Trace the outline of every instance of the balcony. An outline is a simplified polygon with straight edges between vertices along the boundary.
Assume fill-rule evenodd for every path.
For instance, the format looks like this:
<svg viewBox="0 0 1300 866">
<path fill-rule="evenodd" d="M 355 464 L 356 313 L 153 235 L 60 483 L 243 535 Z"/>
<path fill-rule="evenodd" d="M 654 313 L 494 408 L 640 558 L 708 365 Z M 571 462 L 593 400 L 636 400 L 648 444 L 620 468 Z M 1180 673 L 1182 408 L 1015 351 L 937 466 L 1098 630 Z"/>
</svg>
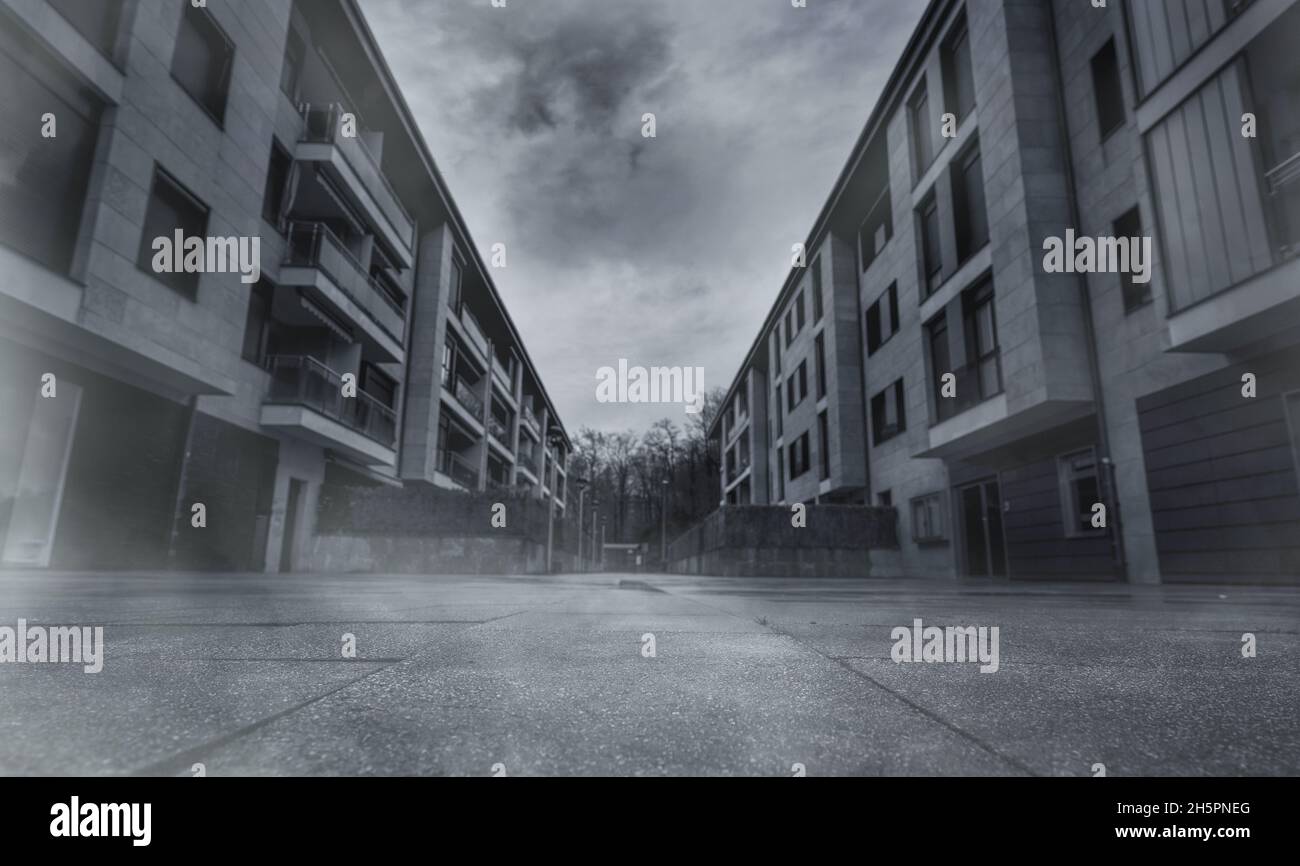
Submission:
<svg viewBox="0 0 1300 866">
<path fill-rule="evenodd" d="M 522 412 L 522 416 L 524 424 L 529 427 L 535 439 L 540 440 L 540 425 L 538 420 L 530 407 L 525 407 Z"/>
<path fill-rule="evenodd" d="M 438 466 L 439 470 L 457 483 L 470 490 L 477 490 L 479 482 L 479 473 L 477 465 L 457 452 L 443 450 L 439 451 Z"/>
<path fill-rule="evenodd" d="M 298 107 L 304 123 L 294 155 L 298 161 L 311 164 L 323 171 L 349 200 L 348 204 L 364 214 L 377 235 L 404 269 L 413 267 L 415 225 L 384 173 L 380 164 L 363 141 L 360 130 L 355 138 L 342 135 L 340 118 L 345 109 L 337 104 L 305 105 Z"/>
<path fill-rule="evenodd" d="M 494 416 L 489 416 L 487 424 L 488 432 L 500 443 L 508 448 L 510 444 L 509 432 L 506 424 L 499 420 Z"/>
<path fill-rule="evenodd" d="M 526 471 L 535 479 L 539 478 L 536 460 L 532 455 L 527 453 L 518 455 L 517 463 L 517 467 Z"/>
<path fill-rule="evenodd" d="M 271 374 L 271 384 L 262 408 L 260 421 L 263 426 L 283 429 L 296 436 L 334 450 L 367 465 L 395 466 L 396 418 L 394 411 L 363 391 L 352 397 L 343 397 L 341 376 L 317 360 L 307 356 L 276 355 L 268 358 L 267 366 Z"/>
<path fill-rule="evenodd" d="M 481 359 L 486 361 L 488 352 L 488 342 L 476 318 L 467 306 L 462 306 L 458 319 L 468 341 L 478 352 Z"/>
<path fill-rule="evenodd" d="M 281 268 L 279 285 L 311 289 L 326 301 L 332 312 L 342 319 L 359 326 L 359 337 L 367 349 L 387 361 L 400 363 L 404 358 L 405 312 L 376 279 L 370 276 L 339 238 L 325 224 L 310 222 L 289 223 L 285 259 Z"/>
<path fill-rule="evenodd" d="M 484 403 L 475 390 L 477 386 L 469 384 L 463 379 L 457 377 L 452 394 L 457 403 L 477 421 L 482 422 Z"/>
</svg>

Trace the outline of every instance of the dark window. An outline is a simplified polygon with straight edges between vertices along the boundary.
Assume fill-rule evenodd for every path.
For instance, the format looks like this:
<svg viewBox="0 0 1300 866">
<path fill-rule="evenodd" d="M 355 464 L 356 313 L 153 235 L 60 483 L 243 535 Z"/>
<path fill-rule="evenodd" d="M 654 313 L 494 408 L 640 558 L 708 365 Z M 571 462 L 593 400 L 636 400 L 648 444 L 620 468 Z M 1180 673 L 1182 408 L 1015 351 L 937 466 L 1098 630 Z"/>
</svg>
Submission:
<svg viewBox="0 0 1300 866">
<path fill-rule="evenodd" d="M 807 369 L 806 360 L 800 363 L 797 373 L 799 401 L 800 403 L 806 396 L 808 391 L 807 382 Z"/>
<path fill-rule="evenodd" d="M 441 369 L 441 384 L 445 387 L 451 388 L 454 381 L 455 367 L 455 351 L 453 346 L 449 340 L 444 346 Z"/>
<path fill-rule="evenodd" d="M 459 315 L 461 307 L 461 300 L 463 273 L 463 266 L 458 258 L 453 257 L 451 266 L 448 296 L 449 306 L 455 314 Z"/>
<path fill-rule="evenodd" d="M 1129 313 L 1151 302 L 1152 298 L 1151 282 L 1139 283 L 1134 280 L 1134 274 L 1131 267 L 1128 272 L 1122 273 L 1120 277 L 1125 311 Z M 1139 209 L 1134 207 L 1116 220 L 1113 225 L 1113 235 L 1117 238 L 1128 238 L 1131 242 L 1142 238 L 1143 228 Z"/>
<path fill-rule="evenodd" d="M 924 78 L 909 104 L 909 110 L 916 162 L 916 174 L 918 179 L 930 165 L 934 158 L 932 125 L 929 115 L 928 96 Z"/>
<path fill-rule="evenodd" d="M 946 533 L 942 493 L 935 492 L 911 500 L 912 530 L 913 540 L 919 543 L 934 543 L 946 540 Z"/>
<path fill-rule="evenodd" d="M 817 389 L 817 399 L 825 398 L 827 391 L 825 354 L 824 343 L 824 333 L 817 335 L 815 346 L 815 365 Z"/>
<path fill-rule="evenodd" d="M 1100 135 L 1103 139 L 1125 123 L 1124 99 L 1115 41 L 1111 39 L 1093 57 L 1091 61 L 1092 78 Z"/>
<path fill-rule="evenodd" d="M 779 384 L 774 388 L 774 402 L 775 412 L 776 434 L 779 439 L 783 434 L 783 417 L 781 388 Z"/>
<path fill-rule="evenodd" d="M 793 315 L 793 310 L 787 310 L 785 318 L 785 343 L 788 348 L 791 344 L 794 338 Z"/>
<path fill-rule="evenodd" d="M 774 367 L 772 372 L 773 378 L 779 378 L 781 370 L 781 353 L 780 322 L 778 321 L 773 336 L 773 341 Z"/>
<path fill-rule="evenodd" d="M 796 404 L 796 383 L 795 378 L 792 374 L 787 380 L 786 384 L 787 388 L 787 411 L 793 411 Z"/>
<path fill-rule="evenodd" d="M 829 432 L 828 415 L 825 411 L 819 414 L 819 441 L 820 463 L 820 476 L 821 480 L 829 479 L 831 475 L 829 447 Z"/>
<path fill-rule="evenodd" d="M 95 150 L 103 102 L 39 50 L 33 42 L 23 43 L 9 26 L 0 23 L 0 101 L 10 119 L 0 132 L 0 160 L 4 176 L 0 193 L 0 243 L 63 275 L 71 273 Z M 46 138 L 41 134 L 46 112 L 55 115 L 57 137 Z"/>
<path fill-rule="evenodd" d="M 897 284 L 892 284 L 869 308 L 866 315 L 868 354 L 873 354 L 899 330 L 899 320 L 897 290 Z"/>
<path fill-rule="evenodd" d="M 264 365 L 268 355 L 274 354 L 275 349 L 273 337 L 274 323 L 272 312 L 275 287 L 264 279 L 259 279 L 250 292 L 241 357 L 245 360 L 259 366 Z"/>
<path fill-rule="evenodd" d="M 365 362 L 362 367 L 363 380 L 362 385 L 362 390 L 390 409 L 396 407 L 397 382 L 372 363 Z M 498 406 L 494 399 L 492 406 L 494 417 Z M 509 412 L 504 412 L 507 419 Z"/>
<path fill-rule="evenodd" d="M 955 115 L 959 121 L 965 118 L 974 107 L 975 101 L 969 34 L 964 19 L 956 25 L 944 48 L 942 65 L 944 78 L 945 100 L 947 110 Z"/>
<path fill-rule="evenodd" d="M 798 479 L 810 469 L 810 441 L 808 432 L 806 432 L 788 446 L 789 454 L 790 480 Z"/>
<path fill-rule="evenodd" d="M 784 450 L 778 447 L 776 450 L 777 464 L 777 496 L 778 500 L 784 500 L 785 484 L 785 471 Z"/>
<path fill-rule="evenodd" d="M 953 184 L 956 236 L 958 259 L 964 261 L 988 243 L 988 225 L 981 157 L 979 149 L 974 147 L 953 164 Z"/>
<path fill-rule="evenodd" d="M 799 368 L 787 380 L 787 411 L 792 412 L 802 401 L 806 397 L 807 391 L 806 361 L 800 363 Z"/>
<path fill-rule="evenodd" d="M 815 323 L 823 318 L 824 313 L 823 290 L 823 281 L 820 264 L 820 257 L 813 260 L 812 270 L 813 318 Z"/>
<path fill-rule="evenodd" d="M 995 315 L 993 285 L 991 281 L 986 281 L 979 286 L 966 292 L 963 298 L 963 313 L 967 354 L 978 389 L 978 397 L 980 401 L 988 399 L 1001 391 L 1000 364 Z"/>
<path fill-rule="evenodd" d="M 871 405 L 873 440 L 873 445 L 879 445 L 905 431 L 906 425 L 904 406 L 903 380 L 899 379 L 873 397 Z"/>
<path fill-rule="evenodd" d="M 280 85 L 283 93 L 295 102 L 299 99 L 299 84 L 305 57 L 305 47 L 302 39 L 292 27 L 288 30 L 286 42 L 284 60 Z"/>
<path fill-rule="evenodd" d="M 805 304 L 805 293 L 802 289 L 797 296 L 795 309 L 796 311 L 796 331 L 802 331 L 806 323 Z"/>
<path fill-rule="evenodd" d="M 287 228 L 283 219 L 286 215 L 283 211 L 284 197 L 292 164 L 292 159 L 286 150 L 277 141 L 273 140 L 270 155 L 268 171 L 264 189 L 264 197 L 262 214 L 265 221 L 275 226 L 278 231 L 283 234 Z"/>
<path fill-rule="evenodd" d="M 886 490 L 881 492 L 877 496 L 877 504 L 882 507 L 892 507 L 892 490 Z"/>
<path fill-rule="evenodd" d="M 927 296 L 939 286 L 943 277 L 943 268 L 940 243 L 938 210 L 935 197 L 932 192 L 922 203 L 919 212 L 921 235 L 921 246 L 923 273 L 923 284 Z"/>
<path fill-rule="evenodd" d="M 100 52 L 113 62 L 118 31 L 125 0 L 50 0 L 52 6 L 65 18 Z"/>
<path fill-rule="evenodd" d="M 1065 532 L 1068 537 L 1102 533 L 1106 530 L 1092 527 L 1093 506 L 1101 502 L 1100 488 L 1094 451 L 1091 448 L 1058 458 L 1058 469 L 1061 485 L 1061 494 Z"/>
<path fill-rule="evenodd" d="M 180 28 L 172 59 L 172 75 L 187 93 L 200 104 L 218 124 L 223 124 L 234 54 L 234 46 L 205 8 L 197 7 L 188 2 L 183 5 Z"/>
<path fill-rule="evenodd" d="M 173 267 L 158 273 L 152 265 L 156 254 L 154 240 L 165 237 L 174 248 L 176 231 L 180 231 L 185 239 L 193 238 L 206 239 L 209 209 L 164 171 L 156 167 L 143 230 L 138 262 L 139 267 L 174 290 L 192 300 L 196 298 L 200 272 L 189 273 Z M 176 259 L 183 259 L 184 249 L 172 251 Z"/>
<path fill-rule="evenodd" d="M 929 346 L 933 396 L 937 420 L 941 422 L 957 413 L 958 408 L 956 398 L 943 396 L 943 377 L 949 373 L 957 373 L 952 368 L 946 315 L 941 313 L 927 325 L 927 339 Z"/>
</svg>

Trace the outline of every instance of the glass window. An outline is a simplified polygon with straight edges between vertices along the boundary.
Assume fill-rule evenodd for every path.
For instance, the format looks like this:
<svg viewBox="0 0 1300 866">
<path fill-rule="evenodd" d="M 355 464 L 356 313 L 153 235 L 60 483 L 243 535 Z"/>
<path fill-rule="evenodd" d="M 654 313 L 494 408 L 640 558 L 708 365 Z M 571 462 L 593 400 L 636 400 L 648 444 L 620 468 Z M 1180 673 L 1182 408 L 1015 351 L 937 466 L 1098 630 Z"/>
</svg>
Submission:
<svg viewBox="0 0 1300 866">
<path fill-rule="evenodd" d="M 187 273 L 182 270 L 156 272 L 153 267 L 155 238 L 166 237 L 173 245 L 175 233 L 180 230 L 184 238 L 206 238 L 209 209 L 165 172 L 155 167 L 152 190 L 147 208 L 138 260 L 139 267 L 176 291 L 192 300 L 196 298 L 200 276 L 198 272 Z M 182 256 L 184 251 L 173 251 Z"/>
<path fill-rule="evenodd" d="M 963 20 L 957 24 L 944 49 L 943 66 L 945 93 L 945 100 L 948 110 L 960 120 L 965 118 L 974 107 L 975 99 L 969 36 L 965 21 Z"/>
<path fill-rule="evenodd" d="M 1085 450 L 1063 456 L 1058 459 L 1064 527 L 1067 537 L 1104 533 L 1104 529 L 1093 528 L 1093 505 L 1101 503 L 1101 492 L 1095 455 L 1092 447 Z"/>
<path fill-rule="evenodd" d="M 943 273 L 937 205 L 932 192 L 922 204 L 919 213 L 920 218 L 922 258 L 925 291 L 927 296 L 935 290 L 942 283 Z"/>
<path fill-rule="evenodd" d="M 1125 110 L 1120 71 L 1115 42 L 1113 38 L 1091 59 L 1091 70 L 1097 117 L 1100 134 L 1103 139 L 1125 123 Z"/>
<path fill-rule="evenodd" d="M 172 60 L 171 72 L 176 81 L 219 124 L 223 124 L 235 47 L 206 9 L 185 3 Z"/>
<path fill-rule="evenodd" d="M 923 174 L 933 161 L 934 154 L 932 137 L 933 133 L 932 124 L 929 117 L 928 96 L 924 79 L 923 79 L 912 99 L 909 107 L 916 162 L 916 174 L 918 178 Z"/>
<path fill-rule="evenodd" d="M 918 543 L 931 543 L 945 541 L 947 537 L 943 493 L 936 492 L 913 499 L 911 503 L 912 525 L 912 538 Z"/>
</svg>

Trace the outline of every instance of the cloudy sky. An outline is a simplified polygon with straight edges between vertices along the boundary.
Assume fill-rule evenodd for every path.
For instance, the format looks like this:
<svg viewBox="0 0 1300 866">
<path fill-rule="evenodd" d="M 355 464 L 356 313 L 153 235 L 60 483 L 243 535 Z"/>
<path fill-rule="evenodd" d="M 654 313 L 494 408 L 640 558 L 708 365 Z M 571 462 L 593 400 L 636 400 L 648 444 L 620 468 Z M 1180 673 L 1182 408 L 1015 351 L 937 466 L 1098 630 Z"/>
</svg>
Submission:
<svg viewBox="0 0 1300 866">
<path fill-rule="evenodd" d="M 811 0 L 800 10 L 788 0 L 508 0 L 507 9 L 492 8 L 488 0 L 364 0 L 364 11 L 484 257 L 495 242 L 507 244 L 508 267 L 492 273 L 567 428 L 642 429 L 665 415 L 684 421 L 681 406 L 604 404 L 595 401 L 596 371 L 625 357 L 631 365 L 704 367 L 706 387 L 728 386 L 788 271 L 790 247 L 805 238 L 922 10 L 925 0 Z M 657 138 L 642 138 L 642 115 L 655 113 Z"/>
</svg>

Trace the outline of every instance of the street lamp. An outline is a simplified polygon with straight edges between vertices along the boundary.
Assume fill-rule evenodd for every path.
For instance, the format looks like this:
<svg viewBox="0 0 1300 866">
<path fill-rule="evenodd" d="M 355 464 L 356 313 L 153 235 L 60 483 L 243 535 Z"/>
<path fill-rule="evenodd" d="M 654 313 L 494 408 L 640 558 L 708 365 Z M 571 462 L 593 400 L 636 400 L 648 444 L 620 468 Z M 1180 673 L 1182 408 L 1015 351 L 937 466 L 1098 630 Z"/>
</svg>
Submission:
<svg viewBox="0 0 1300 866">
<path fill-rule="evenodd" d="M 548 432 L 547 437 L 547 445 L 551 448 L 552 454 L 551 463 L 550 496 L 548 507 L 547 538 L 545 565 L 548 576 L 552 571 L 552 562 L 554 527 L 554 518 L 557 494 L 558 448 L 564 441 L 563 433 L 558 426 L 552 426 Z"/>
<path fill-rule="evenodd" d="M 598 512 L 600 502 L 598 496 L 593 497 L 592 526 L 592 538 L 590 546 L 591 550 L 592 571 L 597 570 L 596 535 Z"/>
<path fill-rule="evenodd" d="M 579 477 L 574 480 L 580 493 L 579 511 L 577 523 L 577 543 L 578 541 L 576 570 L 580 573 L 583 571 L 583 555 L 582 532 L 584 524 L 584 511 L 585 491 L 589 482 L 585 477 Z"/>
<path fill-rule="evenodd" d="M 667 570 L 666 547 L 666 523 L 669 482 L 667 478 L 661 480 L 661 485 L 663 493 L 661 511 L 661 561 L 665 570 Z"/>
</svg>

